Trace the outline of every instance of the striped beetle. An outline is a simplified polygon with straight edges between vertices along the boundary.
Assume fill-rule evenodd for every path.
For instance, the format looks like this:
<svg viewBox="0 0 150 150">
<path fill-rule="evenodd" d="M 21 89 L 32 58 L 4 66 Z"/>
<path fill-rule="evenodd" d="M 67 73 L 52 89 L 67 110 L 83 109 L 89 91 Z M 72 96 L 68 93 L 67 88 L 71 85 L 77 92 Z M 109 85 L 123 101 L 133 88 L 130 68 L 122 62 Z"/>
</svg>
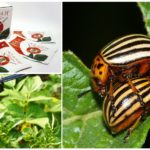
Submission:
<svg viewBox="0 0 150 150">
<path fill-rule="evenodd" d="M 111 104 L 113 111 L 116 111 L 116 108 L 114 106 L 113 97 L 112 82 L 118 80 L 122 82 L 128 81 L 128 83 L 131 87 L 134 93 L 136 93 L 141 104 L 141 105 L 145 105 L 144 104 L 141 97 L 138 93 L 138 91 L 132 83 L 130 79 L 137 77 L 141 77 L 146 75 L 150 70 L 150 37 L 146 36 L 147 35 L 136 34 L 132 34 L 120 38 L 112 42 L 105 47 L 98 53 L 93 62 L 91 70 L 91 74 L 93 87 L 94 90 L 104 96 L 106 96 L 107 91 L 108 92 L 112 100 L 112 104 Z M 107 90 L 109 86 L 109 93 Z"/>
<path fill-rule="evenodd" d="M 139 101 L 138 102 L 138 97 L 132 90 L 130 86 L 127 82 L 123 84 L 120 83 L 114 84 L 113 88 L 114 90 L 113 94 L 114 98 L 114 104 L 116 108 L 116 112 L 112 112 L 114 111 L 111 109 L 111 100 L 108 95 L 105 97 L 103 105 L 103 109 L 104 119 L 107 125 L 110 129 L 113 134 L 116 134 L 128 128 L 128 130 L 127 134 L 124 139 L 125 141 L 126 142 L 129 137 L 129 136 L 133 130 L 138 124 L 141 120 L 147 116 L 147 114 L 150 110 L 150 109 L 148 109 L 150 106 L 150 79 L 145 77 L 140 78 L 132 79 L 131 80 L 134 85 L 138 90 L 142 98 L 144 103 L 145 103 L 145 107 L 142 107 Z"/>
</svg>

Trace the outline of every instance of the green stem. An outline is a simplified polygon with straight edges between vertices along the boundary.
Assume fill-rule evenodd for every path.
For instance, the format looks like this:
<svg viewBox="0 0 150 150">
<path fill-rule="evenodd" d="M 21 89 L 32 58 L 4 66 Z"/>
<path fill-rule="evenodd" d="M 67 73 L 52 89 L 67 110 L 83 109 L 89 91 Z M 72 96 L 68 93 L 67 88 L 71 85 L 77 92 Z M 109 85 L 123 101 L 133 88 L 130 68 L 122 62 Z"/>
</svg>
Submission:
<svg viewBox="0 0 150 150">
<path fill-rule="evenodd" d="M 29 103 L 29 97 L 31 96 L 28 95 L 24 102 L 23 111 L 24 111 L 25 119 L 27 116 L 27 111 Z"/>
</svg>

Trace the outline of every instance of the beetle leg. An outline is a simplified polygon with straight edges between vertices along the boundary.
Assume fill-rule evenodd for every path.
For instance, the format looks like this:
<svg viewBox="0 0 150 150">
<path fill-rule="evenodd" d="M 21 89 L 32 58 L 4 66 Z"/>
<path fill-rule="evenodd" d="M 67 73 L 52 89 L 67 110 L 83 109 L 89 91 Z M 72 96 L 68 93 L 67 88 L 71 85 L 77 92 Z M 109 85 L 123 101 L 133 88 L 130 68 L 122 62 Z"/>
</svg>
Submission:
<svg viewBox="0 0 150 150">
<path fill-rule="evenodd" d="M 127 79 L 128 83 L 130 86 L 132 90 L 138 97 L 139 103 L 140 101 L 141 107 L 143 107 L 145 110 L 145 104 L 142 97 L 138 92 L 139 92 L 137 88 L 133 85 L 132 81 L 128 78 Z"/>
<path fill-rule="evenodd" d="M 138 97 L 138 101 L 143 109 L 144 111 L 142 114 L 141 118 L 144 120 L 147 109 L 144 101 L 143 100 L 142 96 L 137 92 L 139 92 L 137 88 L 133 85 L 132 81 L 128 78 L 127 79 L 129 84 L 132 90 Z"/>
<path fill-rule="evenodd" d="M 145 109 L 144 111 L 141 115 L 141 119 L 143 122 L 146 118 L 146 115 L 147 111 Z M 146 111 L 146 112 L 145 113 L 145 111 Z"/>
<path fill-rule="evenodd" d="M 114 104 L 114 100 L 113 91 L 112 78 L 110 78 L 110 82 L 109 93 L 109 98 L 111 102 L 111 107 L 113 114 L 112 112 L 113 116 L 116 111 L 116 108 Z"/>
<path fill-rule="evenodd" d="M 126 136 L 124 138 L 124 142 L 125 144 L 128 140 L 132 132 L 136 127 L 140 121 L 142 117 L 141 115 L 138 119 L 137 117 L 137 119 L 134 123 L 128 130 Z"/>
</svg>

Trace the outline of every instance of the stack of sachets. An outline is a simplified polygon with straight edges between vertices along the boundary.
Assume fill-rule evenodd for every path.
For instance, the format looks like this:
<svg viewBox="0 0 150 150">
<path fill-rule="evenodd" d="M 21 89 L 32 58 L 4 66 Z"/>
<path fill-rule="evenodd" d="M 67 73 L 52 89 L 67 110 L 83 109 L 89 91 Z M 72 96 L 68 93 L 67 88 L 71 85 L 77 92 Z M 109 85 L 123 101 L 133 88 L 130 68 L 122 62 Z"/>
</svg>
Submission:
<svg viewBox="0 0 150 150">
<path fill-rule="evenodd" d="M 49 42 L 54 43 L 54 41 L 52 41 L 52 39 L 50 35 L 49 36 L 48 32 L 39 32 L 27 31 L 29 32 L 23 31 L 14 31 L 13 33 L 20 36 L 32 41 L 37 42 L 43 42 L 41 43 L 45 42 Z"/>
<path fill-rule="evenodd" d="M 48 65 L 50 61 L 54 55 L 54 50 L 52 53 L 48 46 L 42 43 L 56 43 L 54 42 L 53 42 L 51 36 L 44 32 L 32 32 L 18 31 L 14 31 L 10 38 L 7 40 L 0 40 L 0 72 L 18 72 L 22 70 L 27 69 L 32 67 L 32 62 L 35 62 L 40 63 L 44 65 Z"/>
<path fill-rule="evenodd" d="M 25 60 L 21 58 L 19 54 L 15 51 L 13 49 L 9 44 L 9 43 L 4 40 L 1 40 L 0 43 L 0 72 L 16 72 L 32 67 L 24 61 Z"/>
</svg>

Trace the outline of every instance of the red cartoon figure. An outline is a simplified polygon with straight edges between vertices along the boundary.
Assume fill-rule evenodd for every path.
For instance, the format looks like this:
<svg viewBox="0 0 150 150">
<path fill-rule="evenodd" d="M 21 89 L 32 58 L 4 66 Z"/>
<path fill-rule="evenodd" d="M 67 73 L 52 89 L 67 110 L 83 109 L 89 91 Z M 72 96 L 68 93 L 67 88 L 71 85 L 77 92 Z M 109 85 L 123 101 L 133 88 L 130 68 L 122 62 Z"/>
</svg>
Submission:
<svg viewBox="0 0 150 150">
<path fill-rule="evenodd" d="M 36 47 L 29 47 L 27 48 L 27 52 L 28 52 L 32 54 L 38 54 L 42 51 L 38 48 Z"/>
<path fill-rule="evenodd" d="M 4 65 L 8 64 L 10 60 L 9 59 L 8 57 L 0 55 L 0 65 Z"/>
<path fill-rule="evenodd" d="M 34 33 L 36 34 L 32 34 L 31 37 L 35 39 L 39 39 L 43 38 L 43 35 L 40 33 Z"/>
</svg>

